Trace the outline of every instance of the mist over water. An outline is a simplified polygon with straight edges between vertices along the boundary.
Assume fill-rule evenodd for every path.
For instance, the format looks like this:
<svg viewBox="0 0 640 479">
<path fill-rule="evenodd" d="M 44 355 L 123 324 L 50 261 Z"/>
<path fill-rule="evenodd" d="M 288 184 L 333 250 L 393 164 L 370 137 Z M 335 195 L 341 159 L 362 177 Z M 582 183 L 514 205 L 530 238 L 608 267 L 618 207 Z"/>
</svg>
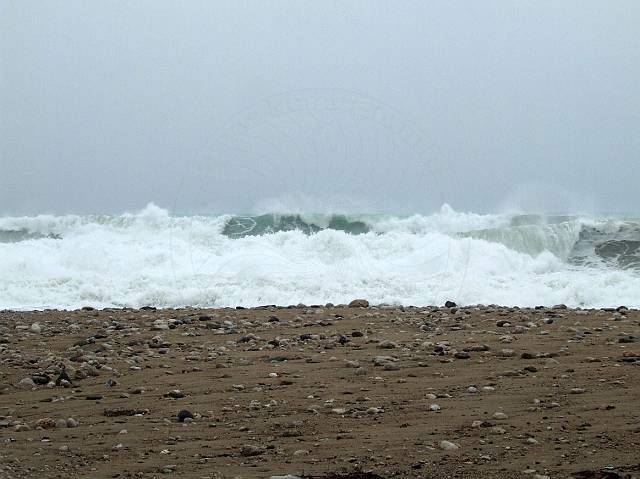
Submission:
<svg viewBox="0 0 640 479">
<path fill-rule="evenodd" d="M 326 1 L 314 5 L 292 1 L 207 1 L 67 2 L 62 9 L 57 1 L 5 2 L 0 6 L 0 213 L 5 216 L 51 214 L 115 214 L 140 208 L 150 201 L 181 214 L 275 212 L 274 203 L 297 204 L 301 212 L 375 212 L 430 215 L 446 202 L 458 211 L 585 214 L 606 213 L 634 214 L 639 201 L 640 107 L 640 3 L 633 1 L 508 2 L 495 0 L 474 4 L 465 1 L 401 2 Z"/>
</svg>

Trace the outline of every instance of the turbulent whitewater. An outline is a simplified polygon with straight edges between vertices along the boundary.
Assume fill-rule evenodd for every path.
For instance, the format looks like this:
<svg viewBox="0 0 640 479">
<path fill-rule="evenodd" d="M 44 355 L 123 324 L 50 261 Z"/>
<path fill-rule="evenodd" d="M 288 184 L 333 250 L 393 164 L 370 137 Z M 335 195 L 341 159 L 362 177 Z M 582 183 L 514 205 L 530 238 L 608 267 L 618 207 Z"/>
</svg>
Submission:
<svg viewBox="0 0 640 479">
<path fill-rule="evenodd" d="M 436 214 L 425 216 L 287 214 L 198 216 L 175 216 L 151 204 L 139 213 L 110 216 L 42 216 L 0 218 L 0 309 L 72 309 L 90 305 L 96 307 L 139 307 L 149 305 L 160 307 L 199 306 L 203 307 L 341 303 L 364 297 L 371 302 L 410 305 L 441 304 L 450 299 L 460 304 L 494 304 L 528 306 L 564 303 L 571 307 L 640 306 L 640 220 L 632 218 L 518 215 L 484 215 L 456 212 L 446 205 Z"/>
</svg>

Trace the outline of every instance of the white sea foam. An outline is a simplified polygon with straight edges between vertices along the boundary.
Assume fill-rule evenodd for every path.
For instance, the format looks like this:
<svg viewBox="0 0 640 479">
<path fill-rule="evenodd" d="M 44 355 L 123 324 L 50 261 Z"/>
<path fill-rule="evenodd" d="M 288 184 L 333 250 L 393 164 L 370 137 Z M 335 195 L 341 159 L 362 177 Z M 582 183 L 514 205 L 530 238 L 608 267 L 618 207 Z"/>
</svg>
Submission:
<svg viewBox="0 0 640 479">
<path fill-rule="evenodd" d="M 369 233 L 356 235 L 328 228 L 310 236 L 300 231 L 283 231 L 265 235 L 230 238 L 222 233 L 230 216 L 174 216 L 151 204 L 140 213 L 115 216 L 44 216 L 0 219 L 0 232 L 22 230 L 42 236 L 10 242 L 0 242 L 0 308 L 15 309 L 63 308 L 154 305 L 159 307 L 196 306 L 220 306 L 344 302 L 360 296 L 374 303 L 394 303 L 416 305 L 441 304 L 450 298 L 461 304 L 549 305 L 563 302 L 570 306 L 594 307 L 624 304 L 630 307 L 640 307 L 640 277 L 636 270 L 607 267 L 582 266 L 566 262 L 572 247 L 579 239 L 582 226 L 597 220 L 576 218 L 551 224 L 511 225 L 508 215 L 482 215 L 455 212 L 447 206 L 432 216 L 390 217 L 359 216 L 371 226 Z"/>
</svg>

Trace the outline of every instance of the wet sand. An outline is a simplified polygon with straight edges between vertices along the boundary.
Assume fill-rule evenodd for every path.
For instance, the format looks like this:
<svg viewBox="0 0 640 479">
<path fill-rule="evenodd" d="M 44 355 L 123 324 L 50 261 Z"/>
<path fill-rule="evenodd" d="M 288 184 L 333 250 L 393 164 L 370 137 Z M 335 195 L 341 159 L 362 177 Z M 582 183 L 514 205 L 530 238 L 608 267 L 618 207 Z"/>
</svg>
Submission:
<svg viewBox="0 0 640 479">
<path fill-rule="evenodd" d="M 0 312 L 0 478 L 97 477 L 264 478 L 289 475 L 304 478 L 480 477 L 487 478 L 640 478 L 640 312 L 625 310 L 516 309 L 486 306 L 461 308 L 299 307 L 294 308 L 139 310 Z"/>
</svg>

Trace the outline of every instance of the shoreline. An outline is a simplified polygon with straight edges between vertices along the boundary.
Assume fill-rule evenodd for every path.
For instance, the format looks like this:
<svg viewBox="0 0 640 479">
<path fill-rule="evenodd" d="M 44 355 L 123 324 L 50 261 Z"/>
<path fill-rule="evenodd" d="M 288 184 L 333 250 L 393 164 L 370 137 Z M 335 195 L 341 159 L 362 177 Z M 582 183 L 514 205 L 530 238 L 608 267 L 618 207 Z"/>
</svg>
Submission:
<svg viewBox="0 0 640 479">
<path fill-rule="evenodd" d="M 253 306 L 245 306 L 241 305 L 233 306 L 178 306 L 174 307 L 150 306 L 133 307 L 129 306 L 117 307 L 104 307 L 86 306 L 70 309 L 62 308 L 0 309 L 0 314 L 7 313 L 53 313 L 66 312 L 71 313 L 96 311 L 103 312 L 158 311 L 158 312 L 203 311 L 263 310 L 268 309 L 286 310 L 297 309 L 326 309 L 365 308 L 385 310 L 413 310 L 422 309 L 434 311 L 451 308 L 444 305 L 438 305 L 432 304 L 428 305 L 396 304 L 383 303 L 379 304 L 368 304 L 367 300 L 358 299 L 353 301 L 367 301 L 367 306 L 352 306 L 348 303 L 304 304 L 303 303 L 287 305 L 269 304 Z M 481 309 L 508 309 L 518 311 L 541 310 L 556 310 L 593 312 L 598 311 L 611 312 L 623 310 L 630 311 L 640 311 L 640 308 L 623 305 L 613 305 L 597 307 L 575 307 L 562 304 L 556 305 L 546 305 L 526 306 L 502 304 L 480 304 L 458 305 L 454 302 L 456 308 L 460 310 Z"/>
<path fill-rule="evenodd" d="M 364 307 L 300 305 L 249 308 L 107 309 L 0 311 L 0 438 L 0 477 L 252 477 L 291 476 L 303 478 L 479 477 L 512 478 L 603 477 L 606 466 L 623 478 L 639 477 L 640 417 L 640 311 L 621 307 L 589 309 L 482 306 L 447 307 L 377 306 Z M 62 365 L 69 380 L 61 378 Z"/>
</svg>

